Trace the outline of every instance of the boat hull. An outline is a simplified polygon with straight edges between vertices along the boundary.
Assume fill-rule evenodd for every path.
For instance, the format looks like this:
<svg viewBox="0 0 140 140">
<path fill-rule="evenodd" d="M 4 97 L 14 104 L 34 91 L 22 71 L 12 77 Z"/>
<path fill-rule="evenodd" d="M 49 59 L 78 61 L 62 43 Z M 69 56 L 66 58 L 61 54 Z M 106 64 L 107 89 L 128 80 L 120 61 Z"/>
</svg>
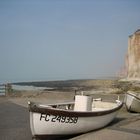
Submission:
<svg viewBox="0 0 140 140">
<path fill-rule="evenodd" d="M 98 129 L 103 127 L 107 125 L 114 119 L 117 114 L 119 109 L 121 108 L 123 104 L 120 101 L 119 105 L 118 105 L 112 109 L 107 110 L 93 111 L 87 112 L 67 110 L 53 108 L 49 106 L 45 107 L 39 107 L 38 105 L 34 104 L 33 105 L 31 104 L 29 105 L 30 117 L 30 124 L 32 135 L 36 137 L 36 136 L 40 136 L 63 135 L 70 135 L 84 133 L 89 131 Z"/>
<path fill-rule="evenodd" d="M 135 112 L 140 113 L 140 98 L 135 95 L 131 93 L 127 93 L 125 96 L 125 103 L 127 110 L 131 112 Z"/>
<path fill-rule="evenodd" d="M 116 116 L 117 112 L 114 112 L 103 116 L 91 117 L 73 117 L 65 116 L 65 122 L 63 116 L 56 116 L 48 114 L 44 114 L 38 113 L 30 112 L 30 120 L 33 120 L 30 122 L 31 130 L 33 135 L 46 135 L 46 133 L 49 135 L 61 135 L 65 134 L 65 135 L 69 134 L 73 134 L 84 133 L 93 130 L 101 128 L 105 126 L 111 122 L 114 118 Z"/>
</svg>

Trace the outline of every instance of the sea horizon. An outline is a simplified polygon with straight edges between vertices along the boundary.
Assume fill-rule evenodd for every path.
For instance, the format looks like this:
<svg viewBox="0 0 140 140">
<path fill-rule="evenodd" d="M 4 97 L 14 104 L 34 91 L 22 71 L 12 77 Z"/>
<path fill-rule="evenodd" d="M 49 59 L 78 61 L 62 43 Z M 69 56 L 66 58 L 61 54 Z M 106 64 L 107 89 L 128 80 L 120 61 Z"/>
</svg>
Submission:
<svg viewBox="0 0 140 140">
<path fill-rule="evenodd" d="M 65 78 L 59 79 L 55 78 L 57 79 L 47 79 L 47 77 L 45 81 L 45 79 L 40 80 L 42 79 L 36 80 L 4 80 L 0 81 L 0 85 L 11 83 L 10 84 L 24 83 L 37 82 L 47 82 L 51 81 L 49 82 L 54 81 L 68 81 L 83 80 L 113 80 L 120 79 L 120 77 L 110 76 L 106 77 L 102 77 L 88 78 L 74 78 L 76 79 L 72 78 L 67 78 L 63 79 Z"/>
</svg>

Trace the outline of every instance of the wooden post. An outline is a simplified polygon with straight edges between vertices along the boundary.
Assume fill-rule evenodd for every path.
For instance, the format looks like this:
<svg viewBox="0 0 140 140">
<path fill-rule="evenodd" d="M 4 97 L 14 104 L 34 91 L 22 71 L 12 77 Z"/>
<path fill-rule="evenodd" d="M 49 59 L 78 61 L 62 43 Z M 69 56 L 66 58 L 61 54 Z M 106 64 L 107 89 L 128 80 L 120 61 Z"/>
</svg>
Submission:
<svg viewBox="0 0 140 140">
<path fill-rule="evenodd" d="M 6 96 L 10 96 L 12 93 L 12 85 L 9 83 L 8 82 L 5 86 L 5 94 Z"/>
</svg>

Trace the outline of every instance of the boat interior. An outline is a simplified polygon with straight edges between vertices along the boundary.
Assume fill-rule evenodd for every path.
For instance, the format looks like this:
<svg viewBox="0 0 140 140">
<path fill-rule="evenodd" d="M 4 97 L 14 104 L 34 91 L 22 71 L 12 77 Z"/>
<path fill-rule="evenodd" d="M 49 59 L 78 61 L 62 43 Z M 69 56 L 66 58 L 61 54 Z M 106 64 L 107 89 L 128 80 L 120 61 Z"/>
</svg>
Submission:
<svg viewBox="0 0 140 140">
<path fill-rule="evenodd" d="M 75 102 L 59 103 L 46 105 L 42 104 L 38 105 L 41 107 L 48 107 L 60 109 L 64 110 L 68 110 L 81 111 L 99 111 L 100 109 L 100 111 L 104 110 L 108 110 L 114 108 L 116 108 L 118 106 L 117 102 L 105 102 L 101 100 L 97 100 L 93 99 L 91 105 L 87 104 L 82 103 L 84 104 L 83 105 L 84 107 L 83 106 L 82 108 L 80 103 L 76 102 Z M 76 106 L 77 103 L 79 107 L 80 105 L 80 107 L 76 108 L 75 106 Z M 85 109 L 84 110 L 82 109 L 84 108 Z"/>
</svg>

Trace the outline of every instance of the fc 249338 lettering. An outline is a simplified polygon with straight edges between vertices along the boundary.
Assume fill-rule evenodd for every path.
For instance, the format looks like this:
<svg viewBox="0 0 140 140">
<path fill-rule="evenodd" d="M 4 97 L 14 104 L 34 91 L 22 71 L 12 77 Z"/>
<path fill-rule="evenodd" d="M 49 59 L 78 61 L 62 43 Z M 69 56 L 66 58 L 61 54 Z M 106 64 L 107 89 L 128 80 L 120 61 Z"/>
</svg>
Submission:
<svg viewBox="0 0 140 140">
<path fill-rule="evenodd" d="M 57 115 L 43 114 L 42 112 L 40 116 L 40 121 L 44 119 L 46 122 L 53 122 L 53 123 L 57 122 L 62 123 L 70 123 L 73 124 L 71 123 L 76 124 L 78 121 L 78 117 L 69 117 Z"/>
</svg>

